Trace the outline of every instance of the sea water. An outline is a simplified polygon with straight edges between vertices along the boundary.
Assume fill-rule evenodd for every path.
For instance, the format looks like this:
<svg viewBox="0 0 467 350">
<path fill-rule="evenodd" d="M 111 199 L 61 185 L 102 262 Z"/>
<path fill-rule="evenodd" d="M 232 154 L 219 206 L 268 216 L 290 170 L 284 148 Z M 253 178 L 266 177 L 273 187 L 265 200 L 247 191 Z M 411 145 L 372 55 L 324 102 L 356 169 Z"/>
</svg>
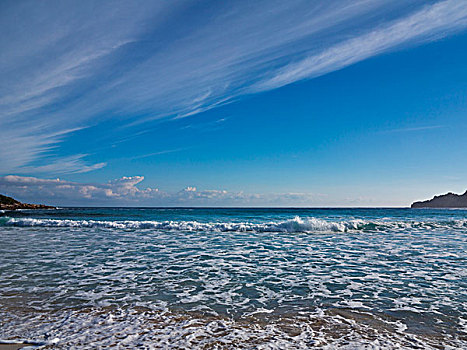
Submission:
<svg viewBox="0 0 467 350">
<path fill-rule="evenodd" d="M 61 208 L 56 210 L 30 210 L 0 213 L 0 339 L 28 341 L 44 348 L 62 349 L 85 348 L 198 349 L 281 349 L 286 348 L 361 349 L 454 349 L 467 348 L 467 210 L 384 209 L 281 209 Z"/>
</svg>

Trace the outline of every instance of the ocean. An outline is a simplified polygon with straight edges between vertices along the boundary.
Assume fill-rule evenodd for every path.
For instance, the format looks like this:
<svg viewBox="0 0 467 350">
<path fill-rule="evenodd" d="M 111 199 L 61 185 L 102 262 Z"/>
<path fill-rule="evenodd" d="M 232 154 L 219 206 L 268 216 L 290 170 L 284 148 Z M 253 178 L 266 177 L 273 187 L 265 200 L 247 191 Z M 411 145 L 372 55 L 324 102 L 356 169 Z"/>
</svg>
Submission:
<svg viewBox="0 0 467 350">
<path fill-rule="evenodd" d="M 386 209 L 318 209 L 108 208 L 61 208 L 54 210 L 29 210 L 0 213 L 0 340 L 27 341 L 43 349 L 309 349 L 467 349 L 467 210 Z"/>
</svg>

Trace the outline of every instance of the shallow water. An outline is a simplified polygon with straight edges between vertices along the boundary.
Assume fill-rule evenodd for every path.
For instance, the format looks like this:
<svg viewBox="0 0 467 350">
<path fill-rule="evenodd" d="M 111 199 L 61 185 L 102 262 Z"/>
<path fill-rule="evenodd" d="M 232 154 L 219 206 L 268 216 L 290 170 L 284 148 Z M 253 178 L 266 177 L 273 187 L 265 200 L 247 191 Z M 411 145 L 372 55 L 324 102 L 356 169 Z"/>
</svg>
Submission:
<svg viewBox="0 0 467 350">
<path fill-rule="evenodd" d="M 51 348 L 111 347 L 130 348 L 326 348 L 381 348 L 458 349 L 467 347 L 467 210 L 365 209 L 191 209 L 66 208 L 55 210 L 7 212 L 0 215 L 0 338 L 30 340 Z"/>
</svg>

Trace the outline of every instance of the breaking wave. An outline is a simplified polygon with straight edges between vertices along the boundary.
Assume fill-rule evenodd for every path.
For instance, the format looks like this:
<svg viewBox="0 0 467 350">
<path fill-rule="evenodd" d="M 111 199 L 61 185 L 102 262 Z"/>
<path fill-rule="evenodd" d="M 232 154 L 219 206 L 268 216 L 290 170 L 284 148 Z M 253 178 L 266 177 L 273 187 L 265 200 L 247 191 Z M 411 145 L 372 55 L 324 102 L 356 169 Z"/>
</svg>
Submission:
<svg viewBox="0 0 467 350">
<path fill-rule="evenodd" d="M 343 221 L 331 221 L 315 218 L 302 218 L 297 216 L 289 220 L 260 223 L 244 222 L 209 222 L 187 221 L 135 221 L 131 220 L 119 221 L 76 220 L 64 219 L 13 218 L 5 217 L 0 219 L 0 225 L 5 226 L 34 227 L 59 227 L 82 228 L 123 229 L 133 230 L 138 229 L 147 229 L 177 231 L 184 231 L 233 232 L 339 232 L 374 231 L 401 229 L 421 229 L 430 230 L 439 228 L 460 229 L 467 230 L 467 220 L 437 221 L 428 222 L 406 221 L 370 221 L 358 219 Z"/>
</svg>

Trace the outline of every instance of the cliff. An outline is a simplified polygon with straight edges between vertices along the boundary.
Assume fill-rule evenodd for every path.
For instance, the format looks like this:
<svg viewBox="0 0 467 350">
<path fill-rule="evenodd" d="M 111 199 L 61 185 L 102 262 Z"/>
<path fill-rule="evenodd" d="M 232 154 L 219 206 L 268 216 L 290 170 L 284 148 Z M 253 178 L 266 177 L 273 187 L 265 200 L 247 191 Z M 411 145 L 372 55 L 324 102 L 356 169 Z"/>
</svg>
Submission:
<svg viewBox="0 0 467 350">
<path fill-rule="evenodd" d="M 436 196 L 430 200 L 414 202 L 411 206 L 411 208 L 467 208 L 467 190 L 464 194 L 460 195 L 452 193 L 448 193 L 443 195 Z"/>
<path fill-rule="evenodd" d="M 40 204 L 34 204 L 22 203 L 10 197 L 6 196 L 0 194 L 0 210 L 6 210 L 27 209 L 53 209 L 56 207 Z"/>
</svg>

